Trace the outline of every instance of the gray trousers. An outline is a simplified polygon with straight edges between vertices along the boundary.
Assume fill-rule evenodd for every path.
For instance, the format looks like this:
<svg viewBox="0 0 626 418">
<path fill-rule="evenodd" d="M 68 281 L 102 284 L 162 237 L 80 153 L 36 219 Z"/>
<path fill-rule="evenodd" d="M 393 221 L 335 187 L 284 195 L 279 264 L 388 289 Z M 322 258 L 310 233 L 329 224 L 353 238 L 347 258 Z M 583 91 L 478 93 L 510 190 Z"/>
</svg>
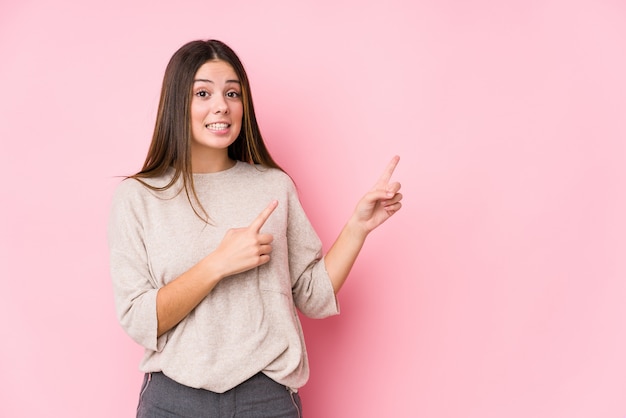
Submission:
<svg viewBox="0 0 626 418">
<path fill-rule="evenodd" d="M 142 384 L 137 414 L 137 418 L 269 418 L 302 418 L 301 401 L 298 394 L 279 384 L 261 373 L 256 375 L 232 389 L 224 393 L 217 393 L 201 389 L 190 388 L 174 381 L 161 373 L 147 373 Z"/>
</svg>

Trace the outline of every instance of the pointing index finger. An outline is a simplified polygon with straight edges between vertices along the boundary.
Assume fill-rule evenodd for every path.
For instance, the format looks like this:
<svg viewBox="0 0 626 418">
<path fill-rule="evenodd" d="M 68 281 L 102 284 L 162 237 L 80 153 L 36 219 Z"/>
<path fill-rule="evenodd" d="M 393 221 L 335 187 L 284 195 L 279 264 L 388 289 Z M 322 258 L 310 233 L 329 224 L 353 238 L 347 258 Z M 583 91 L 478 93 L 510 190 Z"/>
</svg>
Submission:
<svg viewBox="0 0 626 418">
<path fill-rule="evenodd" d="M 278 205 L 278 200 L 273 200 L 254 220 L 249 227 L 257 232 L 259 232 L 269 217 L 273 212 Z"/>
<path fill-rule="evenodd" d="M 392 159 L 387 166 L 381 177 L 379 179 L 376 184 L 377 188 L 385 188 L 389 182 L 398 163 L 400 159 L 400 157 L 396 155 Z"/>
</svg>

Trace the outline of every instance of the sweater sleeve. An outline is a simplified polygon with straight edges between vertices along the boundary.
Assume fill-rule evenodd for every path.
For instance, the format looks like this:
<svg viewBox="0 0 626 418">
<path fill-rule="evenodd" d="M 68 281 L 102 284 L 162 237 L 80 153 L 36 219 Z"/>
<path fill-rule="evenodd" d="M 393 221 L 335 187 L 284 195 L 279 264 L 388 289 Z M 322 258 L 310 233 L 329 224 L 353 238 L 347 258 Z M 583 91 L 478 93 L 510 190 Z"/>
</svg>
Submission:
<svg viewBox="0 0 626 418">
<path fill-rule="evenodd" d="M 287 234 L 290 272 L 292 279 L 292 293 L 296 307 L 305 315 L 312 318 L 322 318 L 338 314 L 339 308 L 329 275 L 326 270 L 322 254 L 322 243 L 312 226 L 303 209 L 293 183 L 290 183 Z"/>
<path fill-rule="evenodd" d="M 143 206 L 145 198 L 148 193 L 140 189 L 144 187 L 134 180 L 129 179 L 122 182 L 118 187 L 113 197 L 108 229 L 108 240 L 110 255 L 110 271 L 112 279 L 116 312 L 118 320 L 125 331 L 132 339 L 149 350 L 158 351 L 162 350 L 167 340 L 167 333 L 157 339 L 157 328 L 156 299 L 158 286 L 151 273 L 149 265 L 149 261 L 144 241 L 144 230 L 142 221 L 144 214 Z"/>
</svg>

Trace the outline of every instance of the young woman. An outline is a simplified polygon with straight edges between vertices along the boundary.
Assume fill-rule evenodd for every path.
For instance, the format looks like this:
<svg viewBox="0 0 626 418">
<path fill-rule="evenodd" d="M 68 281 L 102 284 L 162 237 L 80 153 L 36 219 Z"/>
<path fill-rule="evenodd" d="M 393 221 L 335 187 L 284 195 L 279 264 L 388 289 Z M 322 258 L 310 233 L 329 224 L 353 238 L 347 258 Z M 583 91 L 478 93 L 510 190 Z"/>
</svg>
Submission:
<svg viewBox="0 0 626 418">
<path fill-rule="evenodd" d="M 373 189 L 361 199 L 331 249 L 323 256 L 322 245 L 301 206 L 293 183 L 270 156 L 257 125 L 248 78 L 238 56 L 221 41 L 193 41 L 180 48 L 170 60 L 165 73 L 152 143 L 141 171 L 120 183 L 113 198 L 109 229 L 110 260 L 117 314 L 123 329 L 146 350 L 140 367 L 145 373 L 137 413 L 137 417 L 301 417 L 301 405 L 297 390 L 308 380 L 309 370 L 303 334 L 296 310 L 316 319 L 339 313 L 336 297 L 369 233 L 401 208 L 400 183 L 389 181 L 399 158 L 394 157 Z"/>
</svg>

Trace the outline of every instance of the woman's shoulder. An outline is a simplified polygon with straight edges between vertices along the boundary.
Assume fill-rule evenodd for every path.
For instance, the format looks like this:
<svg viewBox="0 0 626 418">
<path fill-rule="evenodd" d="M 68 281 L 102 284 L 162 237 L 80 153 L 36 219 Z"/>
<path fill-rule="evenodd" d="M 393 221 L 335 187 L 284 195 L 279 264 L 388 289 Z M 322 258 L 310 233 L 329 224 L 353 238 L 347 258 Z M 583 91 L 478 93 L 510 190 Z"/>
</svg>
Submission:
<svg viewBox="0 0 626 418">
<path fill-rule="evenodd" d="M 122 179 L 116 187 L 115 194 L 116 198 L 125 198 L 140 197 L 146 195 L 153 195 L 160 190 L 158 188 L 163 188 L 171 182 L 173 174 L 173 170 L 171 170 L 160 176 L 144 178 L 136 176 L 129 176 Z"/>
<path fill-rule="evenodd" d="M 248 176 L 253 177 L 261 181 L 266 182 L 285 187 L 292 187 L 293 182 L 290 176 L 285 172 L 277 168 L 273 168 L 258 164 L 252 164 L 240 163 Z"/>
</svg>

